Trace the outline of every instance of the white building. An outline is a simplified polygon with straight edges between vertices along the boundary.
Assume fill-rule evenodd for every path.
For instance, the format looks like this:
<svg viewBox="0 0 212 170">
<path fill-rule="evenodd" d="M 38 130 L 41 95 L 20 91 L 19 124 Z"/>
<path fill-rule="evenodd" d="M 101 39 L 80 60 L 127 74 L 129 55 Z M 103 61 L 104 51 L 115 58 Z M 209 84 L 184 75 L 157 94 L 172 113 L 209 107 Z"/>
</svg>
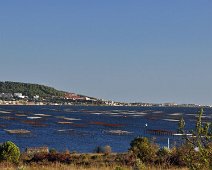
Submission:
<svg viewBox="0 0 212 170">
<path fill-rule="evenodd" d="M 40 99 L 39 98 L 39 97 L 40 96 L 36 95 L 32 97 L 36 100 Z"/>
<path fill-rule="evenodd" d="M 26 97 L 21 94 L 23 93 L 14 93 L 14 97 L 15 97 L 23 99 Z"/>
</svg>

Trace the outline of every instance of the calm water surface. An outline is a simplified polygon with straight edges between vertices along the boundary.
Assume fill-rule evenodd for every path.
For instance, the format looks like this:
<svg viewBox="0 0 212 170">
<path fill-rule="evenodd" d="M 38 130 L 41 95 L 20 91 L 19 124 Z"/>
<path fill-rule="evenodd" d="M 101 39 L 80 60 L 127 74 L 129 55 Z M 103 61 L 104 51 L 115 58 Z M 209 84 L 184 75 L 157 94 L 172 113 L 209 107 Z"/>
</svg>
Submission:
<svg viewBox="0 0 212 170">
<path fill-rule="evenodd" d="M 20 147 L 22 151 L 27 147 L 34 146 L 49 146 L 49 148 L 54 148 L 60 151 L 68 149 L 71 151 L 86 152 L 92 152 L 96 146 L 100 146 L 111 145 L 113 152 L 123 152 L 128 150 L 131 140 L 138 136 L 142 136 L 155 137 L 157 143 L 161 146 L 167 146 L 167 140 L 169 137 L 172 146 L 177 139 L 170 136 L 161 136 L 146 134 L 144 129 L 158 129 L 163 130 L 176 131 L 178 124 L 178 120 L 183 116 L 186 122 L 186 128 L 190 129 L 195 126 L 196 114 L 199 108 L 182 108 L 160 107 L 89 107 L 67 106 L 0 106 L 0 142 L 10 140 L 16 143 Z M 210 108 L 204 109 L 203 122 L 212 122 L 212 109 Z M 10 134 L 5 130 L 13 130 L 16 129 L 22 129 L 29 130 L 31 134 Z M 127 131 L 128 133 L 120 135 L 111 133 L 115 130 Z"/>
</svg>

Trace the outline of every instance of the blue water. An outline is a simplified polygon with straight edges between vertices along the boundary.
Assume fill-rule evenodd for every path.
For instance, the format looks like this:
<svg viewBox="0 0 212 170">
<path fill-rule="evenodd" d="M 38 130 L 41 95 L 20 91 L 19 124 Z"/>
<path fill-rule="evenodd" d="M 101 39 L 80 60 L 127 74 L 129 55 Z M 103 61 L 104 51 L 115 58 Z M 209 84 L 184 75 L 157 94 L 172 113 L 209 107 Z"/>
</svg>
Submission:
<svg viewBox="0 0 212 170">
<path fill-rule="evenodd" d="M 200 108 L 184 108 L 162 107 L 108 107 L 64 106 L 0 106 L 0 143 L 9 140 L 13 141 L 20 147 L 22 151 L 27 147 L 38 146 L 47 146 L 50 148 L 54 148 L 60 151 L 68 149 L 71 151 L 84 152 L 92 152 L 98 146 L 111 145 L 113 152 L 124 152 L 128 150 L 130 143 L 135 137 L 140 136 L 155 137 L 157 143 L 161 146 L 167 146 L 167 138 L 170 138 L 171 145 L 175 143 L 175 139 L 170 136 L 161 136 L 146 134 L 144 129 L 155 129 L 176 131 L 178 126 L 178 121 L 183 116 L 186 122 L 186 128 L 190 129 L 194 127 L 196 118 L 195 115 Z M 212 109 L 207 107 L 204 111 L 203 122 L 212 122 Z M 25 129 L 32 132 L 29 134 L 10 134 L 4 130 L 18 129 Z M 119 135 L 108 133 L 111 130 L 121 130 L 131 132 L 128 134 Z M 72 122 L 69 124 L 61 124 L 57 122 Z M 37 119 L 30 119 L 30 117 L 41 117 Z M 108 126 L 106 123 L 113 124 Z M 118 127 L 113 125 L 118 124 Z M 146 122 L 148 126 L 145 126 Z"/>
</svg>

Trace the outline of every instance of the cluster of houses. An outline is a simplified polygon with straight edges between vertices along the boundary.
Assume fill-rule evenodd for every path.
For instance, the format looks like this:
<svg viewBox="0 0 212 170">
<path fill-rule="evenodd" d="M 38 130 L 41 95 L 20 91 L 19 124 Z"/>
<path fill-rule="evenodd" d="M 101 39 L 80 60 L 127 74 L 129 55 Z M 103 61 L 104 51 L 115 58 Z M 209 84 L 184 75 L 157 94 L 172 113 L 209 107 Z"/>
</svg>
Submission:
<svg viewBox="0 0 212 170">
<path fill-rule="evenodd" d="M 101 105 L 114 106 L 130 106 L 149 107 L 204 107 L 202 106 L 204 105 L 190 104 L 186 104 L 166 103 L 159 104 L 147 103 L 130 103 L 116 102 L 108 100 L 98 99 L 92 98 L 85 96 L 80 95 L 73 93 L 65 93 L 65 96 L 61 97 L 65 100 L 64 101 L 62 104 L 68 105 L 83 104 Z M 38 105 L 42 105 L 46 104 L 51 105 L 58 105 L 62 103 L 53 102 L 51 102 L 49 101 L 44 99 L 40 100 L 41 99 L 39 95 L 36 95 L 29 99 L 29 97 L 24 95 L 21 93 L 0 93 L 0 105 L 10 104 L 15 105 L 34 105 L 34 104 Z M 207 105 L 208 106 L 203 106 L 206 107 L 212 107 Z"/>
<path fill-rule="evenodd" d="M 35 102 L 31 101 L 32 102 L 28 101 L 29 97 L 24 95 L 21 93 L 0 93 L 0 105 L 26 105 L 26 104 L 30 105 L 34 105 L 36 101 L 37 106 L 38 105 L 42 105 L 44 103 L 40 102 L 37 102 L 39 98 L 39 96 L 37 95 L 33 96 L 34 101 Z"/>
<path fill-rule="evenodd" d="M 0 93 L 0 105 L 10 104 L 15 105 L 23 105 L 21 104 L 28 105 L 42 105 L 46 104 L 51 105 L 58 105 L 62 103 L 57 103 L 57 101 L 51 101 L 48 99 L 42 98 L 38 95 L 33 96 L 33 98 L 29 98 L 28 96 L 24 95 L 21 93 Z M 60 96 L 60 100 L 63 99 L 64 99 L 63 104 L 70 105 L 72 105 L 76 103 L 82 103 L 80 104 L 87 103 L 93 103 L 98 102 L 98 100 L 94 98 L 92 98 L 85 96 L 80 95 L 73 93 L 67 93 L 61 98 Z"/>
<path fill-rule="evenodd" d="M 77 101 L 96 101 L 96 99 L 93 99 L 85 96 L 81 96 L 77 94 L 73 93 L 66 93 L 65 95 L 65 99 L 67 99 Z"/>
<path fill-rule="evenodd" d="M 0 98 L 3 99 L 25 99 L 26 98 L 27 100 L 28 96 L 25 96 L 21 93 L 12 93 L 14 94 L 10 93 L 0 93 Z M 32 97 L 35 99 L 39 99 L 39 97 L 40 96 L 36 95 Z"/>
</svg>

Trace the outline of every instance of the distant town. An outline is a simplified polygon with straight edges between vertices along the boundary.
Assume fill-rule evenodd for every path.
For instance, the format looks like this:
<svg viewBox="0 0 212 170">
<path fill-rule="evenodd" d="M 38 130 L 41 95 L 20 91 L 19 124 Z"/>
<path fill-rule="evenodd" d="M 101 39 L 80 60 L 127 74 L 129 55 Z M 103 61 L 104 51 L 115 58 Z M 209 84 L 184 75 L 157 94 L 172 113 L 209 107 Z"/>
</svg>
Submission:
<svg viewBox="0 0 212 170">
<path fill-rule="evenodd" d="M 64 97 L 57 98 L 53 97 L 51 99 L 49 98 L 42 98 L 38 95 L 36 95 L 31 98 L 22 94 L 23 93 L 0 93 L 0 105 L 72 105 L 99 106 L 123 106 L 152 107 L 212 107 L 212 106 L 208 105 L 188 104 L 165 103 L 158 103 L 160 104 L 152 103 L 138 103 L 140 102 L 132 103 L 119 102 L 108 100 L 98 99 L 85 96 L 83 96 L 73 93 L 66 93 Z"/>
<path fill-rule="evenodd" d="M 109 100 L 98 99 L 93 97 L 90 97 L 73 93 L 61 91 L 59 91 L 51 87 L 46 86 L 37 84 L 22 83 L 18 82 L 12 82 L 6 81 L 8 82 L 0 82 L 0 105 L 72 105 L 95 106 L 122 106 L 145 107 L 212 107 L 212 106 L 208 105 L 190 104 L 163 103 L 150 103 L 136 102 L 132 103 L 120 102 Z"/>
</svg>

